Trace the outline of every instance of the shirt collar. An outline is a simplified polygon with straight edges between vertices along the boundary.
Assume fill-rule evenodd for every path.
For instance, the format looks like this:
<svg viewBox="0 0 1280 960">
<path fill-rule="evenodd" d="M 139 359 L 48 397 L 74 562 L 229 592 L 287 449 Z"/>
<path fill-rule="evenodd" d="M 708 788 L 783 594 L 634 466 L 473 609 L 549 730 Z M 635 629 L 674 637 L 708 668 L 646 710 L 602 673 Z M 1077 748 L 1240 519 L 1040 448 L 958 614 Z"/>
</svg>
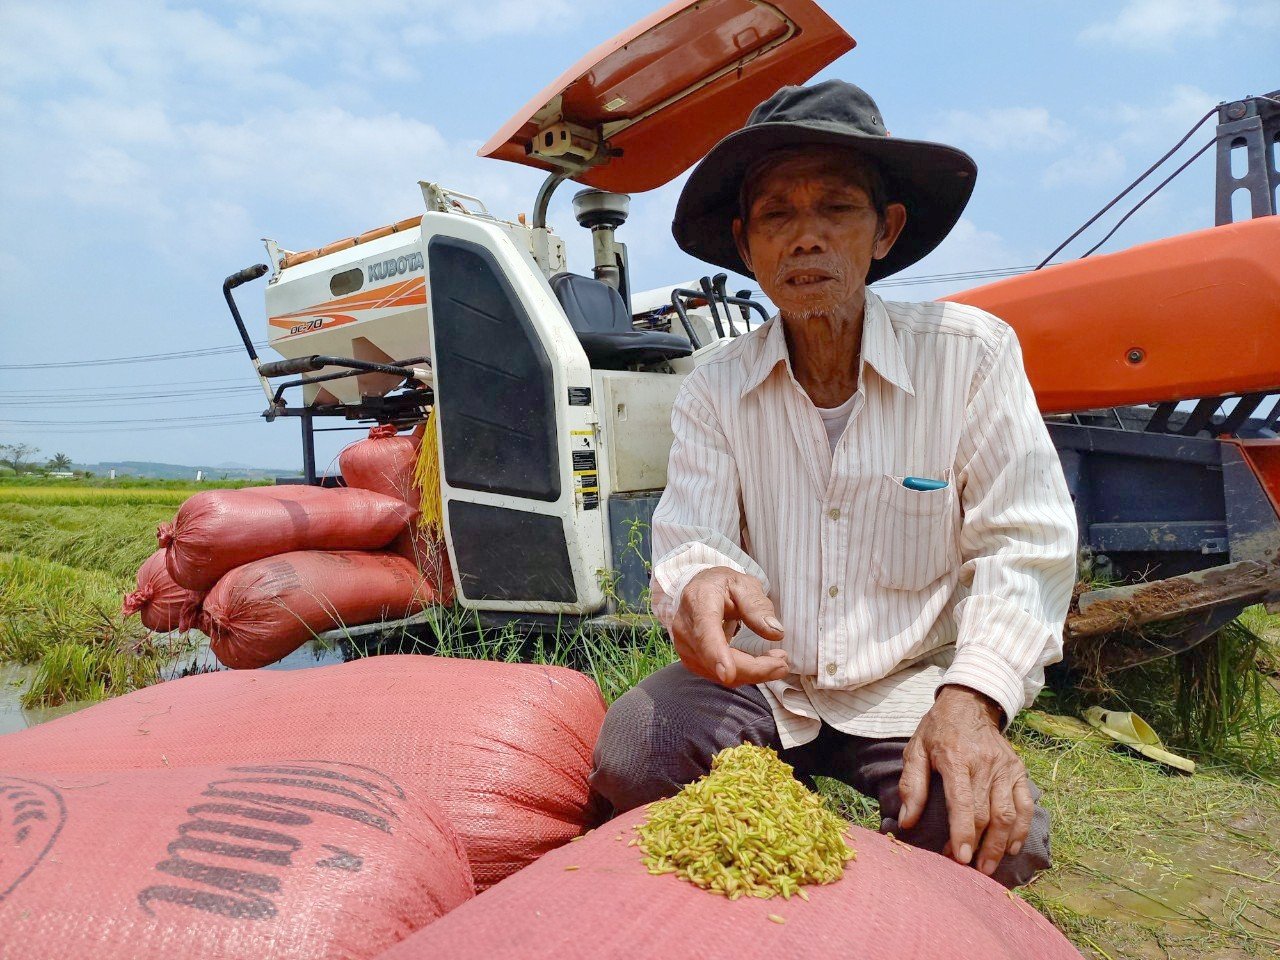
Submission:
<svg viewBox="0 0 1280 960">
<path fill-rule="evenodd" d="M 861 359 L 872 366 L 881 377 L 914 397 L 914 389 L 886 307 L 877 295 L 867 289 L 861 347 Z M 781 318 L 776 314 L 766 325 L 764 335 L 741 391 L 744 397 L 762 383 L 779 363 L 786 363 L 789 358 Z"/>
</svg>

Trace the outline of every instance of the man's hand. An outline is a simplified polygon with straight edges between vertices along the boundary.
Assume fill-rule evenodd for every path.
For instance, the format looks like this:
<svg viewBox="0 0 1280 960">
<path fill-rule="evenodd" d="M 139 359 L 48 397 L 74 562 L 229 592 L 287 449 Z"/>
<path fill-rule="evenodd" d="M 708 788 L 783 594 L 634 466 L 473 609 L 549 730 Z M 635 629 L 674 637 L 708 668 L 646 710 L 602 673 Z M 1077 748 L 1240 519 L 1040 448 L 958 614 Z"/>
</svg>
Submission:
<svg viewBox="0 0 1280 960">
<path fill-rule="evenodd" d="M 1006 854 L 1017 855 L 1028 834 L 1034 807 L 1025 766 L 1000 731 L 1001 710 L 994 702 L 973 690 L 957 686 L 944 686 L 904 751 L 904 765 L 899 786 L 902 805 L 898 820 L 904 830 L 915 826 L 924 810 L 928 796 L 931 769 L 937 770 L 942 778 L 948 811 L 951 856 L 960 863 L 969 864 L 980 841 L 976 864 L 984 874 L 991 875 Z"/>
<path fill-rule="evenodd" d="M 672 627 L 675 648 L 683 664 L 693 673 L 731 687 L 780 679 L 789 672 L 785 651 L 775 649 L 758 658 L 728 645 L 739 621 L 745 622 L 758 636 L 777 642 L 785 635 L 772 604 L 755 578 L 722 566 L 709 568 L 696 575 L 685 585 Z"/>
</svg>

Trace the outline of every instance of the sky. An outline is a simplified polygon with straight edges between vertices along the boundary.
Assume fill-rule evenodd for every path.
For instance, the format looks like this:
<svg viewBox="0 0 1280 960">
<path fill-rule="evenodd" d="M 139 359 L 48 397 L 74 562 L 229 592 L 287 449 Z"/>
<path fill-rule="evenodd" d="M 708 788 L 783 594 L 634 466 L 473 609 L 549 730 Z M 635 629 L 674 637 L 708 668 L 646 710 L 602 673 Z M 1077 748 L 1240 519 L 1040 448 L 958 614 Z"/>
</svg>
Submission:
<svg viewBox="0 0 1280 960">
<path fill-rule="evenodd" d="M 426 178 L 480 197 L 500 217 L 530 210 L 542 175 L 522 166 L 475 157 L 476 149 L 527 100 L 586 52 L 661 6 L 659 0 L 415 0 L 290 0 L 183 3 L 160 0 L 3 1 L 0 17 L 0 443 L 31 442 L 44 458 L 63 451 L 77 462 L 128 460 L 298 469 L 301 456 L 297 421 L 264 422 L 257 416 L 265 404 L 220 295 L 222 278 L 265 257 L 260 237 L 304 249 L 422 212 L 418 181 Z M 873 94 L 893 135 L 945 141 L 970 152 L 980 167 L 974 198 L 950 238 L 900 279 L 1034 265 L 1172 144 L 1215 103 L 1279 88 L 1280 0 L 1119 0 L 873 3 L 827 0 L 822 5 L 859 43 L 816 77 L 852 80 Z M 632 216 L 618 236 L 627 242 L 638 291 L 714 272 L 677 250 L 668 226 L 684 177 L 632 200 Z M 1213 225 L 1213 151 L 1207 153 L 1124 225 L 1104 251 Z M 591 244 L 568 210 L 573 189 L 561 188 L 549 220 L 568 241 L 571 268 L 588 273 Z M 931 299 L 974 283 L 911 282 L 881 291 L 894 299 Z M 261 281 L 239 295 L 252 337 L 266 339 Z M 316 457 L 322 469 L 357 432 L 321 436 Z M 116 358 L 162 354 L 150 363 L 103 363 Z M 1208 125 L 1189 141 L 1188 151 L 1210 138 Z M 1078 256 L 1092 244 L 1079 240 L 1061 256 Z"/>
</svg>

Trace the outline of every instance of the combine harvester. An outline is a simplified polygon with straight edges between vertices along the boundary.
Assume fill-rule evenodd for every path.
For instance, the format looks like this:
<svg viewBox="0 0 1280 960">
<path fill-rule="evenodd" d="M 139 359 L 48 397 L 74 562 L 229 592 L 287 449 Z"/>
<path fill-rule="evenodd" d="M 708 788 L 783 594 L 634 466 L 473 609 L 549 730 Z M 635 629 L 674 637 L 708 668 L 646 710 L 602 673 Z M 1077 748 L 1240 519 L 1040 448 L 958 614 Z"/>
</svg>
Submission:
<svg viewBox="0 0 1280 960">
<path fill-rule="evenodd" d="M 671 439 L 668 414 L 684 374 L 768 315 L 746 291 L 729 296 L 723 274 L 689 285 L 633 293 L 626 245 L 617 238 L 632 193 L 658 188 L 684 171 L 780 86 L 804 82 L 855 44 L 812 0 L 677 0 L 592 52 L 530 101 L 485 144 L 479 154 L 547 171 L 530 219 L 501 220 L 473 196 L 423 181 L 424 213 L 317 249 L 293 253 L 267 240 L 270 261 L 228 277 L 223 291 L 267 396 L 266 419 L 300 418 L 306 481 L 315 485 L 314 424 L 324 416 L 411 429 L 436 409 L 444 535 L 460 606 L 488 622 L 617 624 L 619 610 L 637 609 L 647 582 L 648 538 L 635 546 L 662 493 Z M 1114 644 L 1113 669 L 1184 649 L 1209 635 L 1248 604 L 1280 600 L 1280 218 L 1276 214 L 1280 94 L 1225 104 L 1218 110 L 1218 226 L 1116 253 L 1057 265 L 952 296 L 1002 316 L 1018 330 L 1029 372 L 1079 511 L 1082 559 L 1120 586 L 1083 595 L 1067 626 L 1070 637 L 1128 634 L 1146 621 L 1167 621 L 1158 642 L 1131 638 Z M 594 264 L 589 274 L 569 272 L 563 243 L 546 222 L 550 197 L 566 179 L 586 187 L 573 197 L 575 218 L 592 233 Z M 284 360 L 260 362 L 231 291 L 270 272 L 265 299 L 271 346 Z M 1248 190 L 1253 219 L 1231 224 L 1231 194 Z M 1249 160 L 1242 178 L 1231 173 L 1233 149 Z M 618 580 L 607 590 L 600 572 L 613 570 Z"/>
</svg>

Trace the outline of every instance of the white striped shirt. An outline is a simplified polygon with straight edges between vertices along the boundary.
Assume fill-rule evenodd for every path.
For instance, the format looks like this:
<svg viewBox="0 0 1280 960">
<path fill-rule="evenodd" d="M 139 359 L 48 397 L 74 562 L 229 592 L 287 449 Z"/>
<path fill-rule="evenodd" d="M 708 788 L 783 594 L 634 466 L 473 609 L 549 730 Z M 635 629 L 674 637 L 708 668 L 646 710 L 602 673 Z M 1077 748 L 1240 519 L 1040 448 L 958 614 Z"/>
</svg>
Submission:
<svg viewBox="0 0 1280 960">
<path fill-rule="evenodd" d="M 653 517 L 653 609 L 670 630 L 684 585 L 700 571 L 722 564 L 760 579 L 782 622 L 792 675 L 762 685 L 787 748 L 816 738 L 822 722 L 851 734 L 873 737 L 911 736 L 942 683 L 965 685 L 995 699 L 1009 721 L 1043 686 L 1043 667 L 1061 658 L 1062 630 L 1076 573 L 1076 518 L 1060 465 L 1027 380 L 1016 335 L 1008 324 L 972 306 L 943 302 L 887 303 L 868 290 L 857 389 L 845 430 L 832 451 L 817 409 L 794 378 L 779 317 L 726 345 L 688 375 L 675 402 L 667 488 Z M 742 627 L 732 644 L 756 655 L 775 645 Z M 907 475 L 948 481 L 944 489 L 919 492 L 902 485 Z"/>
</svg>

